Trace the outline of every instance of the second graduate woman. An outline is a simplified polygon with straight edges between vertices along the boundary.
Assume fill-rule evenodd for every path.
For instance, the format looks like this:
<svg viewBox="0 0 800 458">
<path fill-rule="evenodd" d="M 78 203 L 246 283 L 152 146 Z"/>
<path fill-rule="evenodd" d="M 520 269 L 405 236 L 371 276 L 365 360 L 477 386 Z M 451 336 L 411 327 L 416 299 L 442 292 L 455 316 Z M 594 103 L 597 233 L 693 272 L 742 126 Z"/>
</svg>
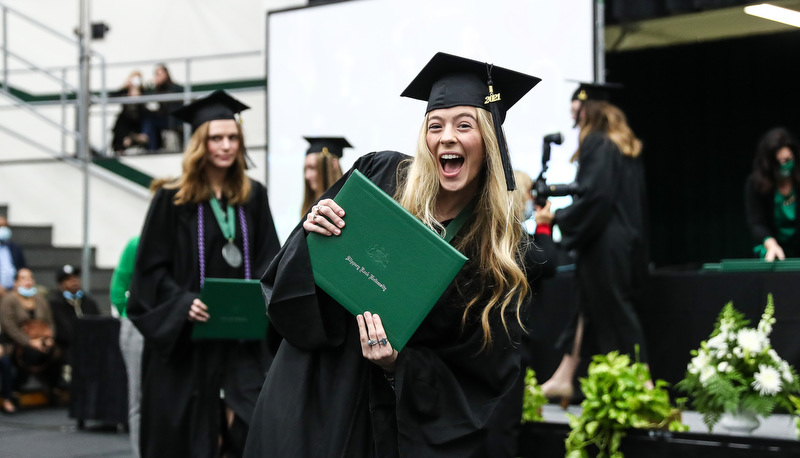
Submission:
<svg viewBox="0 0 800 458">
<path fill-rule="evenodd" d="M 259 278 L 279 248 L 265 187 L 245 175 L 246 161 L 242 131 L 234 115 L 247 107 L 220 90 L 178 111 L 173 115 L 191 124 L 194 132 L 183 158 L 183 173 L 179 178 L 165 183 L 154 195 L 141 235 L 127 306 L 128 316 L 144 336 L 141 391 L 141 456 L 146 457 L 211 457 L 240 455 L 254 406 L 268 366 L 265 341 L 191 341 L 193 323 L 214 320 L 214 315 L 198 298 L 205 279 L 210 277 L 233 278 Z"/>
<path fill-rule="evenodd" d="M 344 137 L 303 137 L 309 143 L 304 162 L 304 196 L 301 211 L 301 215 L 305 217 L 312 205 L 320 199 L 323 193 L 335 183 L 343 175 L 339 159 L 343 157 L 343 148 L 353 148 Z"/>
<path fill-rule="evenodd" d="M 647 362 L 646 342 L 636 308 L 644 287 L 647 270 L 646 213 L 644 170 L 640 156 L 642 145 L 629 126 L 623 111 L 608 102 L 589 100 L 582 104 L 579 119 L 580 130 L 579 149 L 572 158 L 580 163 L 576 177 L 580 192 L 571 206 L 551 212 L 541 210 L 537 216 L 559 226 L 562 236 L 562 245 L 577 252 L 576 271 L 579 310 L 573 323 L 569 324 L 558 341 L 563 353 L 562 361 L 551 378 L 542 384 L 543 393 L 550 398 L 560 397 L 565 410 L 573 394 L 573 379 L 581 357 L 617 350 L 634 358 L 638 355 L 640 362 Z"/>
<path fill-rule="evenodd" d="M 352 169 L 328 191 L 289 238 L 263 278 L 271 322 L 284 337 L 261 393 L 253 419 L 245 453 L 248 457 L 468 457 L 489 455 L 487 440 L 495 409 L 508 395 L 520 371 L 520 354 L 514 347 L 520 336 L 519 308 L 529 290 L 525 274 L 520 266 L 522 229 L 513 201 L 514 180 L 500 126 L 507 110 L 540 80 L 536 77 L 438 52 L 402 95 L 428 101 L 415 158 L 389 151 L 367 154 L 356 161 L 353 169 L 358 169 L 429 227 L 441 234 L 461 212 L 468 218 L 450 243 L 470 258 L 399 354 L 387 339 L 379 316 L 368 313 L 354 317 L 314 285 L 306 240 L 307 232 L 335 236 L 348 230 L 346 211 L 329 198 L 337 194 Z"/>
</svg>

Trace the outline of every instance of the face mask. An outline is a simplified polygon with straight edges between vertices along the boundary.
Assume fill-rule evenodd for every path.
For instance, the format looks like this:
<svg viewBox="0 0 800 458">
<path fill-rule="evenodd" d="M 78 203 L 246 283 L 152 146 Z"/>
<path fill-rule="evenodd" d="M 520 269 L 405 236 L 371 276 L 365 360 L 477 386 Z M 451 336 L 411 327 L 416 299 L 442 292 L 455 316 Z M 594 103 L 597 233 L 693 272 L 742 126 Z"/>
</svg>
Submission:
<svg viewBox="0 0 800 458">
<path fill-rule="evenodd" d="M 794 167 L 794 160 L 790 160 L 780 165 L 779 174 L 782 178 L 786 178 L 790 177 Z"/>
<path fill-rule="evenodd" d="M 70 292 L 65 290 L 63 293 L 64 298 L 68 300 L 72 300 L 81 299 L 84 295 L 83 291 L 81 290 L 80 290 L 75 293 L 74 294 Z"/>
<path fill-rule="evenodd" d="M 0 228 L 0 242 L 5 242 L 11 239 L 12 233 L 11 229 L 7 226 L 3 226 L 1 227 Z"/>
<path fill-rule="evenodd" d="M 35 286 L 30 288 L 22 287 L 24 286 L 19 286 L 17 289 L 18 294 L 22 295 L 24 297 L 28 298 L 32 297 L 37 294 L 37 289 Z"/>
<path fill-rule="evenodd" d="M 528 200 L 525 205 L 524 213 L 523 217 L 523 221 L 529 219 L 533 216 L 534 212 L 534 203 L 530 200 Z"/>
</svg>

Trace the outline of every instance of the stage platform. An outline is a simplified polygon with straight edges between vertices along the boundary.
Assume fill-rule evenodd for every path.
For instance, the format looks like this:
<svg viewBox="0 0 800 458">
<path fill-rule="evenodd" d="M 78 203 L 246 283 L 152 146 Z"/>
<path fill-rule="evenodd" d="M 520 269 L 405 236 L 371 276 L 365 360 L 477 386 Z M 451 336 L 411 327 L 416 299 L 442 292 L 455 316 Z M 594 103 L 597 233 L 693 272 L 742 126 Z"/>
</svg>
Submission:
<svg viewBox="0 0 800 458">
<path fill-rule="evenodd" d="M 683 413 L 682 421 L 691 428 L 688 432 L 677 433 L 657 430 L 631 430 L 623 440 L 621 449 L 626 458 L 660 458 L 664 457 L 695 458 L 721 458 L 800 457 L 800 443 L 797 439 L 793 417 L 785 414 L 777 414 L 762 420 L 760 427 L 751 434 L 730 434 L 717 424 L 710 434 L 702 421 L 702 416 L 696 412 L 688 411 Z M 564 441 L 569 433 L 568 421 L 564 411 L 557 405 L 547 405 L 543 410 L 544 423 L 529 423 L 523 424 L 520 436 L 519 456 L 525 458 L 538 458 L 563 457 L 565 453 Z M 570 406 L 567 412 L 580 416 L 581 410 L 579 406 Z"/>
<path fill-rule="evenodd" d="M 653 272 L 649 277 L 643 300 L 638 311 L 645 335 L 651 371 L 654 378 L 662 379 L 674 385 L 685 376 L 686 368 L 691 358 L 690 351 L 699 347 L 701 341 L 708 339 L 718 315 L 727 302 L 733 301 L 734 306 L 756 325 L 767 302 L 767 295 L 771 293 L 774 299 L 776 324 L 770 337 L 775 350 L 796 369 L 800 369 L 800 339 L 797 334 L 800 329 L 800 272 L 750 272 L 744 273 L 685 271 Z M 548 379 L 560 362 L 563 355 L 553 347 L 576 307 L 576 286 L 573 272 L 565 272 L 544 281 L 532 311 L 530 342 L 530 352 L 538 379 L 541 383 Z M 584 360 L 577 376 L 586 376 L 585 368 L 588 362 Z"/>
</svg>

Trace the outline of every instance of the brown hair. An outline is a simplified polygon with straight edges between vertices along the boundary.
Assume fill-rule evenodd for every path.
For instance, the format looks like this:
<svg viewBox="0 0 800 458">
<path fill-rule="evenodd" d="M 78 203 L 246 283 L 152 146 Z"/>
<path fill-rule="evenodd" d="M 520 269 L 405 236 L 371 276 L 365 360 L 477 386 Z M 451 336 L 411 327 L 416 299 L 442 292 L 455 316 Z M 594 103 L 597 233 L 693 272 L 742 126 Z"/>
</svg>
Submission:
<svg viewBox="0 0 800 458">
<path fill-rule="evenodd" d="M 167 183 L 163 183 L 163 187 L 169 189 L 178 189 L 174 201 L 176 205 L 204 202 L 210 198 L 210 187 L 205 172 L 205 168 L 208 163 L 208 152 L 207 145 L 210 120 L 199 126 L 192 136 L 183 156 L 182 175 L 178 178 Z M 230 204 L 238 205 L 246 202 L 250 192 L 251 184 L 245 173 L 247 167 L 245 156 L 243 132 L 240 125 L 236 123 L 238 135 L 240 140 L 239 147 L 234 164 L 228 168 L 222 190 L 222 194 L 227 198 Z"/>
<path fill-rule="evenodd" d="M 606 135 L 619 149 L 624 156 L 637 157 L 641 154 L 642 144 L 628 125 L 624 113 L 617 107 L 605 101 L 588 100 L 582 103 L 580 122 L 579 146 L 590 133 L 601 133 Z M 575 161 L 579 158 L 580 146 L 570 160 Z"/>
<path fill-rule="evenodd" d="M 305 217 L 306 213 L 309 209 L 322 195 L 331 186 L 343 175 L 338 157 L 334 156 L 326 151 L 322 153 L 309 153 L 308 156 L 315 155 L 315 164 L 317 172 L 317 178 L 320 182 L 320 190 L 316 193 L 312 190 L 308 181 L 304 179 L 304 197 L 300 216 Z"/>
</svg>

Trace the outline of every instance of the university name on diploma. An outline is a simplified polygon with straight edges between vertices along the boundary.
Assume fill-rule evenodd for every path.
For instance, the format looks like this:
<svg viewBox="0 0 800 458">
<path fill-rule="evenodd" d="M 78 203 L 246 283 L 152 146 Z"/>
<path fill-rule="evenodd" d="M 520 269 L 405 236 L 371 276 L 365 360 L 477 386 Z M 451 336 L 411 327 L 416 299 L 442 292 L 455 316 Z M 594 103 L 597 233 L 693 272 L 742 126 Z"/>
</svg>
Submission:
<svg viewBox="0 0 800 458">
<path fill-rule="evenodd" d="M 371 281 L 385 293 L 387 289 L 385 284 L 379 281 L 379 280 L 375 275 L 370 272 L 362 265 L 353 260 L 352 256 L 348 255 L 345 259 L 358 273 L 362 274 L 366 278 Z"/>
</svg>

